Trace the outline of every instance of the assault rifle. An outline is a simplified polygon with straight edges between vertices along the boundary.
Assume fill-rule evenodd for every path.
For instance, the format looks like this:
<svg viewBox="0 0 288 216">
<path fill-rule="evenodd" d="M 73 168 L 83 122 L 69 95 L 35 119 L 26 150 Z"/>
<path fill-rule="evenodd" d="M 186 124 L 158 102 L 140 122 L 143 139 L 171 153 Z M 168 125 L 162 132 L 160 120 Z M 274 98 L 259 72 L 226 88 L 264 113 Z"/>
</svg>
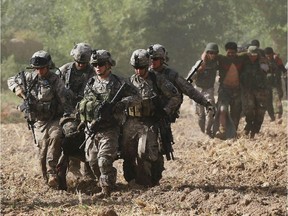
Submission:
<svg viewBox="0 0 288 216">
<path fill-rule="evenodd" d="M 33 139 L 35 144 L 37 145 L 36 136 L 35 138 L 34 124 L 36 120 L 35 118 L 35 114 L 32 110 L 32 96 L 31 91 L 35 82 L 36 77 L 32 82 L 30 86 L 28 86 L 26 79 L 25 73 L 26 72 L 22 71 L 20 73 L 20 78 L 22 82 L 24 90 L 24 100 L 23 104 L 19 106 L 20 110 L 20 111 L 24 112 L 24 118 L 26 119 L 28 127 L 28 129 L 32 131 Z"/>
<path fill-rule="evenodd" d="M 159 127 L 159 131 L 160 139 L 162 144 L 163 152 L 161 153 L 165 154 L 167 160 L 174 160 L 174 156 L 173 153 L 174 151 L 172 146 L 174 143 L 173 136 L 170 123 L 169 118 L 166 113 L 163 109 L 163 107 L 160 101 L 159 96 L 154 96 L 152 99 L 152 101 L 155 106 L 157 111 L 156 116 L 159 117 L 158 123 Z"/>
<path fill-rule="evenodd" d="M 191 83 L 193 82 L 192 78 L 193 76 L 197 71 L 201 65 L 203 61 L 204 60 L 198 60 L 194 66 L 192 68 L 188 74 L 186 78 L 187 81 Z"/>
<path fill-rule="evenodd" d="M 173 137 L 169 120 L 165 117 L 162 117 L 159 121 L 159 128 L 161 143 L 162 141 L 163 150 L 167 160 L 174 160 L 174 157 L 173 153 L 174 151 L 172 146 L 174 143 Z"/>
<path fill-rule="evenodd" d="M 130 86 L 128 84 L 124 82 L 119 89 L 111 101 L 104 101 L 98 106 L 97 111 L 98 115 L 96 119 L 91 122 L 91 125 L 89 130 L 88 131 L 88 135 L 84 142 L 80 145 L 79 149 L 81 149 L 88 139 L 94 137 L 102 122 L 108 120 L 113 116 L 112 110 L 115 104 L 121 100 L 123 96 L 123 92 Z"/>
</svg>

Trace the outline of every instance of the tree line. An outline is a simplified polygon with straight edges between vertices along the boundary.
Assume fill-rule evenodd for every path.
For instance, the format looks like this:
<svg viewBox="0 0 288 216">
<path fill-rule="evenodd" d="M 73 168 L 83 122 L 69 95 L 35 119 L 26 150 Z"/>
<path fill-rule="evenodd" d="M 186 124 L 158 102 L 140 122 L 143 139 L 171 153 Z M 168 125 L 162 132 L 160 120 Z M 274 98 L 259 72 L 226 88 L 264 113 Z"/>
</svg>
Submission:
<svg viewBox="0 0 288 216">
<path fill-rule="evenodd" d="M 2 74 L 1 78 L 3 83 L 9 74 L 15 74 L 18 69 L 29 63 L 29 59 L 17 59 L 10 54 L 5 47 L 11 39 L 28 40 L 33 40 L 42 44 L 44 50 L 49 51 L 56 65 L 60 66 L 67 62 L 72 61 L 70 51 L 75 43 L 86 42 L 96 49 L 106 49 L 110 51 L 113 57 L 117 62 L 115 72 L 126 77 L 133 73 L 129 60 L 133 50 L 140 48 L 148 48 L 149 45 L 157 43 L 164 45 L 170 58 L 169 65 L 185 76 L 191 67 L 200 57 L 207 43 L 214 42 L 220 46 L 220 52 L 224 53 L 224 44 L 229 41 L 234 41 L 242 45 L 246 45 L 253 39 L 259 39 L 262 49 L 269 45 L 278 53 L 285 63 L 287 59 L 287 0 L 219 0 L 215 1 L 209 0 L 160 0 L 156 1 L 148 0 L 107 0 L 103 1 L 77 0 L 46 1 L 32 0 L 1 0 L 1 43 L 2 53 L 1 58 Z"/>
</svg>

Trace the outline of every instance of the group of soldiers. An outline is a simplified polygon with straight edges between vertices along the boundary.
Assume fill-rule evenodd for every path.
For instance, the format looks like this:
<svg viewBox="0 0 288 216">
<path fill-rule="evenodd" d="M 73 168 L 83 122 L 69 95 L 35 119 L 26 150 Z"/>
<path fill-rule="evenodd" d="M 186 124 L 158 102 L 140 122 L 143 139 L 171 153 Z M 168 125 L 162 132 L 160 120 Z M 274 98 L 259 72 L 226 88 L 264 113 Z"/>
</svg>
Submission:
<svg viewBox="0 0 288 216">
<path fill-rule="evenodd" d="M 168 66 L 168 56 L 165 47 L 159 44 L 154 44 L 145 49 L 138 49 L 133 52 L 130 59 L 130 63 L 134 70 L 134 74 L 128 78 L 121 77 L 113 73 L 112 69 L 116 64 L 110 52 L 102 49 L 94 50 L 86 43 L 79 43 L 74 46 L 70 54 L 73 58 L 73 62 L 67 63 L 54 72 L 55 66 L 49 53 L 45 51 L 39 51 L 33 54 L 30 60 L 30 68 L 33 72 L 23 71 L 8 79 L 8 88 L 25 101 L 19 108 L 25 113 L 29 128 L 33 133 L 35 143 L 39 150 L 39 156 L 42 174 L 45 181 L 51 188 L 67 190 L 66 178 L 67 170 L 80 173 L 80 162 L 84 163 L 83 175 L 95 180 L 95 187 L 100 186 L 102 191 L 94 195 L 100 198 L 109 197 L 115 186 L 116 182 L 117 171 L 113 164 L 118 157 L 123 158 L 123 172 L 125 180 L 130 184 L 136 184 L 152 187 L 159 184 L 164 168 L 164 154 L 167 160 L 173 159 L 173 138 L 171 126 L 179 116 L 179 111 L 184 94 L 197 103 L 197 111 L 201 130 L 211 136 L 215 136 L 223 139 L 235 137 L 242 110 L 246 118 L 247 124 L 244 131 L 252 137 L 259 132 L 266 109 L 264 100 L 268 91 L 266 80 L 271 67 L 264 67 L 270 62 L 260 59 L 259 49 L 254 46 L 250 46 L 245 54 L 237 54 L 237 44 L 231 41 L 225 45 L 227 56 L 218 55 L 219 51 L 217 44 L 209 43 L 202 55 L 200 65 L 193 67 L 188 79 L 184 78 Z M 217 70 L 220 77 L 219 95 L 217 105 L 214 99 L 214 85 Z M 190 83 L 194 82 L 196 87 Z"/>
<path fill-rule="evenodd" d="M 88 43 L 79 43 L 74 46 L 70 53 L 74 61 L 63 65 L 58 71 L 53 72 L 54 64 L 49 53 L 42 51 L 35 52 L 30 60 L 30 68 L 33 72 L 23 71 L 8 79 L 8 88 L 24 100 L 21 110 L 25 113 L 29 128 L 33 133 L 35 143 L 39 149 L 40 163 L 44 180 L 50 187 L 67 190 L 66 179 L 67 169 L 79 171 L 80 161 L 84 163 L 84 175 L 94 179 L 101 188 L 101 192 L 94 195 L 100 198 L 109 197 L 116 183 L 117 170 L 112 163 L 120 156 L 123 160 L 123 171 L 125 180 L 130 183 L 151 187 L 159 184 L 164 168 L 164 154 L 168 160 L 173 159 L 173 138 L 170 125 L 179 117 L 179 109 L 185 94 L 212 112 L 216 108 L 185 79 L 167 66 L 168 57 L 165 48 L 159 44 L 155 44 L 145 49 L 136 49 L 131 56 L 130 63 L 134 70 L 134 74 L 126 79 L 112 73 L 112 68 L 116 63 L 108 50 L 93 50 Z"/>
<path fill-rule="evenodd" d="M 236 42 L 229 42 L 225 44 L 226 55 L 219 54 L 219 49 L 217 43 L 208 43 L 201 57 L 203 62 L 192 79 L 196 87 L 211 103 L 217 107 L 217 112 L 215 116 L 205 113 L 203 107 L 197 103 L 196 108 L 196 113 L 198 116 L 198 121 L 201 131 L 212 137 L 216 137 L 224 140 L 237 137 L 237 131 L 240 119 L 244 115 L 246 123 L 244 130 L 244 134 L 252 138 L 259 132 L 264 119 L 265 112 L 267 111 L 272 121 L 276 121 L 281 124 L 283 111 L 281 99 L 283 98 L 282 76 L 285 82 L 285 89 L 287 93 L 287 70 L 278 54 L 274 53 L 274 50 L 270 47 L 266 47 L 263 51 L 260 47 L 260 42 L 255 38 L 244 50 L 240 49 Z M 216 104 L 214 97 L 214 88 L 217 75 L 219 75 L 218 99 Z"/>
</svg>

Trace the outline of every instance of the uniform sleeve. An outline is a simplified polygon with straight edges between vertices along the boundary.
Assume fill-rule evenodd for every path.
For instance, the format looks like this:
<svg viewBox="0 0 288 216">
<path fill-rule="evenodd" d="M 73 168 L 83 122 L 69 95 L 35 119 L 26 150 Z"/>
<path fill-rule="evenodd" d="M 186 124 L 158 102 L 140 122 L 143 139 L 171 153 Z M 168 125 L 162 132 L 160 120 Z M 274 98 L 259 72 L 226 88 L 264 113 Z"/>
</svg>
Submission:
<svg viewBox="0 0 288 216">
<path fill-rule="evenodd" d="M 164 108 L 163 108 L 168 115 L 174 113 L 178 109 L 182 102 L 182 98 L 181 95 L 177 89 L 171 82 L 164 78 L 164 76 L 158 76 L 157 82 L 157 86 L 160 87 L 161 90 L 163 94 L 168 100 Z"/>
<path fill-rule="evenodd" d="M 206 98 L 196 89 L 195 89 L 193 85 L 187 81 L 182 77 L 178 75 L 175 81 L 181 92 L 186 95 L 191 99 L 195 101 L 197 103 L 201 105 L 207 106 L 206 105 L 208 102 Z"/>
<path fill-rule="evenodd" d="M 20 73 L 16 74 L 16 75 L 9 78 L 8 77 L 7 83 L 8 87 L 11 91 L 15 93 L 16 88 L 20 88 L 19 87 L 24 89 L 22 81 L 20 75 Z M 27 84 L 29 83 L 32 78 L 32 76 L 30 72 L 25 72 L 25 75 Z"/>
</svg>

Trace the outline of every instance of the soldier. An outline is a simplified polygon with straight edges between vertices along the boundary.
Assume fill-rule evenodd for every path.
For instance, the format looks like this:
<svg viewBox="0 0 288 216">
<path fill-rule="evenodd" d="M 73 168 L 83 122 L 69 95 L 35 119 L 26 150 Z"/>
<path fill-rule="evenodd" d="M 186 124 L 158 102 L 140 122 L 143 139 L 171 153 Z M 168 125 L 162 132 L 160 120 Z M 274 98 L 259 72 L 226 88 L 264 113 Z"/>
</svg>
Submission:
<svg viewBox="0 0 288 216">
<path fill-rule="evenodd" d="M 271 121 L 275 121 L 275 114 L 277 114 L 278 122 L 278 123 L 282 123 L 282 118 L 283 110 L 282 103 L 283 93 L 281 75 L 281 69 L 278 64 L 276 58 L 274 58 L 275 54 L 272 48 L 267 46 L 264 50 L 266 58 L 267 58 L 269 67 L 269 70 L 267 74 L 267 78 L 269 93 L 268 105 L 267 110 L 269 115 L 271 119 Z M 284 68 L 285 70 L 283 63 L 282 64 L 282 68 Z M 286 70 L 283 71 L 286 72 Z"/>
<path fill-rule="evenodd" d="M 157 185 L 162 177 L 162 172 L 164 169 L 164 162 L 161 150 L 158 143 L 159 135 L 159 119 L 169 115 L 173 116 L 177 110 L 182 100 L 180 95 L 177 90 L 162 74 L 153 72 L 152 70 L 148 71 L 150 60 L 149 53 L 143 49 L 139 49 L 134 51 L 129 62 L 134 68 L 135 73 L 130 78 L 131 83 L 139 90 L 142 97 L 141 103 L 133 106 L 128 106 L 128 118 L 123 128 L 122 151 L 124 161 L 123 166 L 125 180 L 130 183 L 134 182 L 141 185 L 148 186 L 153 186 Z"/>
<path fill-rule="evenodd" d="M 111 69 L 116 63 L 112 58 L 110 52 L 103 50 L 98 50 L 92 53 L 90 62 L 93 66 L 96 74 L 89 80 L 85 88 L 84 94 L 84 98 L 81 100 L 79 108 L 82 122 L 79 126 L 79 130 L 84 124 L 88 124 L 86 128 L 88 135 L 85 147 L 86 159 L 89 163 L 94 175 L 99 179 L 99 184 L 103 191 L 94 195 L 99 198 L 109 197 L 112 190 L 116 182 L 117 170 L 113 167 L 113 163 L 117 156 L 119 135 L 120 131 L 120 126 L 123 120 L 124 112 L 125 108 L 139 102 L 140 98 L 135 88 L 131 87 L 121 78 L 113 74 L 112 73 Z"/>
<path fill-rule="evenodd" d="M 208 43 L 201 57 L 203 61 L 202 65 L 200 67 L 197 71 L 194 77 L 195 81 L 196 89 L 206 98 L 210 105 L 206 105 L 206 109 L 208 106 L 208 110 L 215 106 L 214 90 L 214 86 L 218 68 L 217 56 L 219 52 L 218 45 L 215 43 Z M 198 116 L 198 123 L 201 131 L 211 137 L 215 137 L 213 133 L 212 128 L 214 122 L 214 118 L 215 112 L 208 112 L 206 115 L 203 104 L 196 104 L 196 113 Z"/>
<path fill-rule="evenodd" d="M 197 90 L 186 80 L 178 74 L 178 73 L 167 66 L 167 61 L 169 60 L 167 51 L 166 50 L 163 45 L 158 44 L 154 44 L 149 47 L 148 50 L 152 60 L 150 68 L 157 73 L 163 74 L 178 90 L 180 92 L 182 100 L 180 104 L 177 112 L 175 112 L 174 116 L 171 117 L 171 122 L 175 122 L 176 118 L 180 117 L 179 116 L 179 109 L 183 100 L 183 94 L 187 95 L 190 99 L 192 99 L 201 106 L 201 105 L 205 107 L 209 110 L 214 110 L 214 108 L 212 104 Z"/>
<path fill-rule="evenodd" d="M 10 90 L 14 92 L 17 96 L 22 97 L 24 101 L 28 101 L 28 105 L 22 108 L 29 116 L 29 120 L 32 131 L 35 129 L 35 141 L 39 149 L 40 161 L 43 177 L 49 186 L 54 188 L 58 188 L 58 182 L 56 166 L 61 153 L 61 144 L 63 139 L 62 130 L 59 124 L 59 119 L 63 116 L 68 116 L 72 113 L 73 109 L 69 104 L 65 96 L 65 89 L 64 84 L 60 78 L 54 73 L 49 70 L 49 68 L 53 63 L 50 54 L 42 50 L 34 53 L 30 60 L 30 64 L 33 71 L 32 73 L 28 72 L 18 74 L 8 79 L 8 86 Z"/>
<path fill-rule="evenodd" d="M 237 44 L 234 42 L 229 42 L 225 44 L 226 56 L 220 55 L 217 56 L 218 65 L 219 73 L 219 81 L 218 98 L 217 105 L 218 107 L 213 128 L 216 137 L 222 139 L 232 138 L 236 137 L 236 131 L 237 131 L 241 115 L 242 108 L 241 107 L 240 75 L 243 64 L 245 58 L 244 55 L 237 55 Z"/>
<path fill-rule="evenodd" d="M 256 46 L 248 46 L 248 55 L 246 60 L 243 66 L 243 70 L 240 77 L 241 87 L 242 110 L 245 116 L 246 124 L 244 130 L 246 135 L 250 135 L 250 138 L 254 138 L 256 133 L 259 133 L 262 124 L 264 119 L 264 115 L 267 108 L 267 100 L 268 94 L 266 73 L 268 72 L 269 68 L 267 64 L 263 60 Z"/>
<path fill-rule="evenodd" d="M 72 49 L 70 53 L 74 60 L 75 61 L 67 63 L 60 67 L 58 74 L 64 82 L 67 90 L 67 97 L 74 108 L 80 102 L 83 97 L 84 89 L 89 78 L 94 77 L 94 72 L 93 68 L 89 63 L 92 52 L 91 46 L 86 43 L 77 43 Z M 77 176 L 81 176 L 80 168 L 80 160 L 85 160 L 84 155 L 80 152 L 79 148 L 74 147 L 72 152 L 72 145 L 76 145 L 80 146 L 83 141 L 80 137 L 85 138 L 84 131 L 79 131 L 79 134 L 74 134 L 73 138 L 66 137 L 63 144 L 64 152 L 69 152 L 70 160 L 69 167 L 69 171 Z M 84 167 L 84 176 L 89 177 L 93 176 L 87 162 Z M 66 122 L 73 121 L 78 121 L 70 118 L 60 122 L 63 126 Z M 78 141 L 80 143 L 74 143 Z M 64 149 L 68 147 L 70 149 Z"/>
</svg>

